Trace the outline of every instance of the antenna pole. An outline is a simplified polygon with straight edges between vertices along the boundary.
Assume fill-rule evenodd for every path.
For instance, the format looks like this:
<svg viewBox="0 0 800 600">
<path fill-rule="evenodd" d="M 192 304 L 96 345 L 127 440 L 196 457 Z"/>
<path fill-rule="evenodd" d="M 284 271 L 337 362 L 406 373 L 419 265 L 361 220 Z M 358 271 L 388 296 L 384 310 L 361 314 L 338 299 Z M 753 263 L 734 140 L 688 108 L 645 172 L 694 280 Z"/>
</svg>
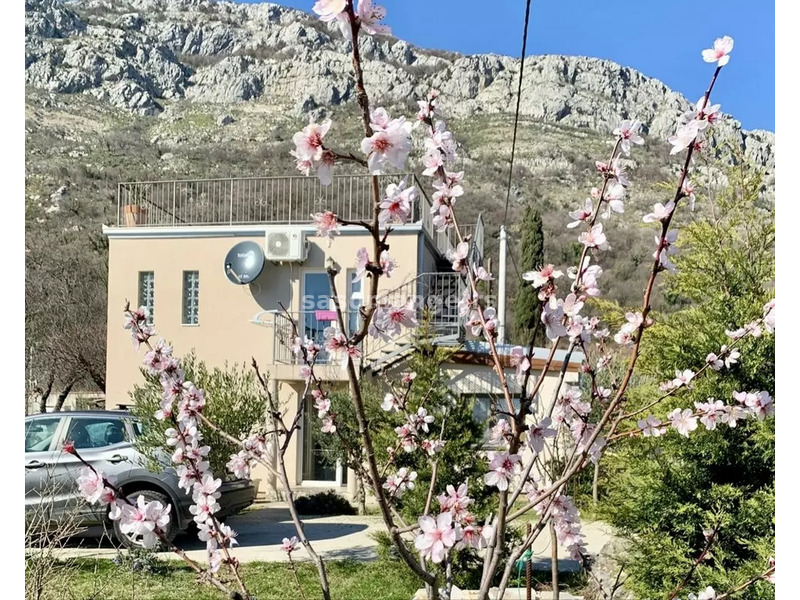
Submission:
<svg viewBox="0 0 800 600">
<path fill-rule="evenodd" d="M 505 226 L 501 226 L 500 231 L 499 262 L 498 285 L 498 311 L 499 315 L 498 344 L 505 344 L 506 320 L 506 271 L 507 249 L 507 235 Z"/>
</svg>

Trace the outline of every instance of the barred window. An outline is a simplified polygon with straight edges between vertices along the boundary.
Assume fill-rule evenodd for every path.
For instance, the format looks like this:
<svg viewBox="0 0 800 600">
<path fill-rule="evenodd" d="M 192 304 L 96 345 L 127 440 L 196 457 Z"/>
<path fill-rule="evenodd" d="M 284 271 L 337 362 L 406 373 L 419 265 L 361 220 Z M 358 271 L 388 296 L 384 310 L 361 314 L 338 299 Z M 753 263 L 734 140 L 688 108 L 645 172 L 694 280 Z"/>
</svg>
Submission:
<svg viewBox="0 0 800 600">
<path fill-rule="evenodd" d="M 143 271 L 139 272 L 138 307 L 145 307 L 147 311 L 147 325 L 153 325 L 154 321 L 154 271 Z"/>
<path fill-rule="evenodd" d="M 183 271 L 183 315 L 182 322 L 186 325 L 199 325 L 199 271 Z"/>
</svg>

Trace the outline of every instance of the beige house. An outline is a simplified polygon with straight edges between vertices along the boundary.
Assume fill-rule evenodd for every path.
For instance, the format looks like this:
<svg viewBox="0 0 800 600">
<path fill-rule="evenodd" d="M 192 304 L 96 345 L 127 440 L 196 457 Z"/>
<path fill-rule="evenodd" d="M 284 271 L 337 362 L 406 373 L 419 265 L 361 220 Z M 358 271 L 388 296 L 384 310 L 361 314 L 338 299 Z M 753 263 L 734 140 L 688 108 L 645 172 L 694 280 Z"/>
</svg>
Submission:
<svg viewBox="0 0 800 600">
<path fill-rule="evenodd" d="M 303 334 L 320 339 L 325 328 L 334 324 L 326 266 L 332 261 L 342 267 L 335 284 L 348 328 L 357 327 L 366 282 L 354 280 L 356 250 L 373 246 L 365 230 L 345 226 L 332 244 L 318 236 L 309 215 L 329 209 L 348 220 L 371 219 L 369 176 L 339 176 L 326 188 L 314 178 L 296 177 L 122 183 L 118 188 L 118 225 L 103 228 L 109 240 L 107 377 L 106 408 L 129 404 L 129 393 L 140 380 L 140 358 L 131 347 L 129 333 L 122 328 L 124 303 L 147 307 L 158 335 L 171 342 L 178 357 L 194 349 L 198 358 L 213 366 L 256 359 L 262 371 L 269 373 L 278 398 L 293 412 L 301 400 L 303 386 L 297 361 L 285 344 L 292 332 L 282 307 L 291 313 Z M 396 304 L 415 297 L 427 303 L 433 314 L 433 327 L 441 343 L 457 344 L 462 338 L 457 306 L 464 285 L 445 257 L 454 244 L 452 233 L 436 233 L 424 188 L 417 184 L 421 191 L 409 224 L 397 226 L 389 239 L 391 255 L 399 264 L 390 278 L 381 278 L 380 297 Z M 290 477 L 300 487 L 354 490 L 354 477 L 344 469 L 324 464 L 314 440 L 319 423 L 303 428 L 286 458 Z M 448 370 L 456 394 L 490 394 L 498 392 L 491 367 L 477 348 Z M 410 340 L 402 336 L 390 343 L 364 340 L 363 370 L 400 369 Z M 256 255 L 233 251 L 233 257 L 247 255 L 256 265 L 232 266 L 229 254 L 239 242 L 253 242 Z M 328 380 L 345 381 L 345 372 L 323 355 L 317 371 Z M 467 231 L 472 235 L 471 250 L 479 261 L 483 253 L 483 228 L 481 221 Z M 568 377 L 577 379 L 578 356 L 570 362 Z M 261 491 L 267 493 L 269 485 L 263 472 Z M 382 177 L 382 187 L 400 177 Z M 263 268 L 257 268 L 263 255 Z"/>
</svg>

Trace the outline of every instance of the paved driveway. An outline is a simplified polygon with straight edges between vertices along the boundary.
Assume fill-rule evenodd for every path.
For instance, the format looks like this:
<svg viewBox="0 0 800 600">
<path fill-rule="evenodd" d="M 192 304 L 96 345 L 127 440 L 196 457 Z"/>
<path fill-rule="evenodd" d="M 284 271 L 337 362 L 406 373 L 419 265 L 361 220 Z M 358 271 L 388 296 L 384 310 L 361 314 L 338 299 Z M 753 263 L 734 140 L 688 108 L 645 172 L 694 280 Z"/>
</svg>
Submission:
<svg viewBox="0 0 800 600">
<path fill-rule="evenodd" d="M 241 562 L 259 561 L 281 562 L 286 560 L 286 555 L 280 548 L 283 538 L 297 535 L 288 510 L 284 503 L 255 504 L 246 512 L 230 517 L 226 521 L 238 534 L 239 545 L 235 547 L 234 554 Z M 334 516 L 330 517 L 309 517 L 304 519 L 306 533 L 318 553 L 326 559 L 341 559 L 372 560 L 377 557 L 377 544 L 369 534 L 385 530 L 380 516 Z M 106 539 L 76 539 L 71 541 L 64 552 L 66 556 L 109 558 L 116 556 L 116 544 Z M 597 554 L 610 537 L 610 528 L 602 523 L 585 523 L 583 529 L 587 542 L 587 549 L 590 554 Z M 205 545 L 193 535 L 181 534 L 175 540 L 177 546 L 186 550 L 190 557 L 201 562 L 206 562 Z M 535 568 L 549 568 L 550 554 L 550 540 L 545 531 L 534 544 L 533 551 Z M 560 570 L 572 570 L 578 568 L 577 562 L 562 558 L 560 562 Z M 307 557 L 302 547 L 293 557 L 301 560 Z M 174 553 L 162 553 L 163 558 L 174 558 Z M 558 555 L 565 558 L 566 552 L 561 548 Z"/>
</svg>

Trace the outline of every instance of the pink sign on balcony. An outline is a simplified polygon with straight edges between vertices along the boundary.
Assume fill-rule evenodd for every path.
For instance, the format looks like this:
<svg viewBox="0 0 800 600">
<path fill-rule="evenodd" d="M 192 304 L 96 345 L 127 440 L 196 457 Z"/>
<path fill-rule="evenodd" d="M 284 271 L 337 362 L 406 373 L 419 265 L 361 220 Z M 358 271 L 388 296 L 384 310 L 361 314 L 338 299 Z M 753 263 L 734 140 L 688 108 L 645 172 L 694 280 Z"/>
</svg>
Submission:
<svg viewBox="0 0 800 600">
<path fill-rule="evenodd" d="M 319 321 L 337 321 L 337 315 L 336 311 L 332 310 L 315 310 L 315 318 Z"/>
</svg>

